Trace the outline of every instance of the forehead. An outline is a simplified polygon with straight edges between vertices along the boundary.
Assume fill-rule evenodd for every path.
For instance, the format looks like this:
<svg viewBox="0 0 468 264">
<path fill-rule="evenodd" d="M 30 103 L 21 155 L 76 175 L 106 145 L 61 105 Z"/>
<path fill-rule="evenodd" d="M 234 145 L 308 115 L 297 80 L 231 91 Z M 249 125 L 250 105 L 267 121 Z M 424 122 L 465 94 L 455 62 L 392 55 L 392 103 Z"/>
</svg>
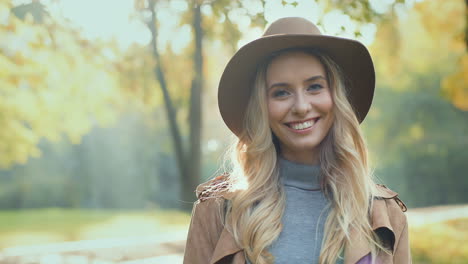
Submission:
<svg viewBox="0 0 468 264">
<path fill-rule="evenodd" d="M 275 82 L 285 82 L 289 80 L 301 79 L 305 80 L 311 77 L 319 75 L 326 77 L 325 69 L 323 65 L 318 58 L 311 54 L 300 51 L 290 51 L 285 53 L 284 53 L 277 56 L 270 62 L 267 68 L 266 76 L 266 80 L 268 84 Z"/>
</svg>

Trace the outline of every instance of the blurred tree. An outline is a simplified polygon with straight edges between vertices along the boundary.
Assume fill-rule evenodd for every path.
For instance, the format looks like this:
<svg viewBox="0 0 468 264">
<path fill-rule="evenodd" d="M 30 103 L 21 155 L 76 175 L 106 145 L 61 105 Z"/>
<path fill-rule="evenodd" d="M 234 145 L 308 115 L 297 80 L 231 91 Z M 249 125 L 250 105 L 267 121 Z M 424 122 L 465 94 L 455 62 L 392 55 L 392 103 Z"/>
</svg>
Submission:
<svg viewBox="0 0 468 264">
<path fill-rule="evenodd" d="M 23 20 L 26 19 L 27 14 L 28 15 L 32 15 L 33 18 L 36 23 L 43 23 L 44 20 L 47 15 L 48 17 L 48 13 L 43 4 L 38 1 L 33 1 L 33 2 L 26 4 L 21 4 L 17 6 L 13 7 L 11 11 L 19 18 Z"/>
<path fill-rule="evenodd" d="M 371 46 L 371 52 L 376 59 L 377 85 L 373 107 L 364 125 L 374 158 L 379 163 L 377 174 L 383 177 L 387 183 L 398 191 L 409 206 L 423 206 L 452 203 L 464 203 L 468 202 L 465 190 L 468 183 L 466 177 L 468 153 L 468 122 L 466 122 L 466 113 L 455 107 L 443 98 L 441 92 L 441 80 L 456 69 L 456 62 L 464 51 L 464 42 L 457 38 L 464 16 L 463 1 L 449 2 L 438 0 L 418 3 L 413 10 L 393 21 L 388 21 L 380 26 L 375 43 Z M 401 43 L 395 53 L 395 42 Z"/>
<path fill-rule="evenodd" d="M 192 55 L 193 71 L 190 92 L 188 122 L 189 120 L 189 139 L 188 148 L 184 148 L 182 137 L 179 126 L 177 122 L 177 112 L 173 105 L 173 101 L 170 94 L 167 79 L 164 72 L 166 68 L 157 46 L 158 38 L 157 4 L 155 0 L 135 0 L 135 7 L 142 12 L 150 12 L 150 18 L 146 22 L 152 34 L 152 38 L 151 45 L 153 58 L 155 59 L 154 73 L 157 80 L 162 91 L 177 162 L 180 174 L 181 189 L 182 201 L 194 201 L 193 191 L 201 180 L 201 166 L 202 114 L 202 102 L 203 72 L 204 64 L 203 55 L 204 31 L 213 32 L 211 28 L 215 27 L 216 24 L 212 24 L 204 23 L 201 9 L 203 5 L 208 5 L 216 10 L 215 15 L 221 15 L 226 16 L 229 10 L 236 8 L 241 8 L 241 4 L 230 4 L 226 1 L 187 1 L 189 8 L 182 23 L 190 25 L 194 34 Z M 229 38 L 230 42 L 235 44 L 240 37 L 240 31 L 234 26 L 232 22 L 227 22 L 225 28 L 222 40 Z M 192 207 L 191 203 L 184 203 L 182 208 L 190 211 Z"/>
<path fill-rule="evenodd" d="M 106 53 L 114 52 L 112 46 L 96 42 L 92 43 L 80 37 L 79 33 L 51 19 L 37 1 L 14 8 L 9 1 L 1 0 L 0 5 L 1 22 L 0 27 L 0 104 L 0 111 L 4 114 L 0 116 L 0 152 L 0 167 L 5 168 L 15 163 L 25 163 L 29 156 L 39 157 L 40 151 L 37 146 L 41 138 L 57 142 L 64 133 L 74 144 L 80 142 L 80 138 L 96 123 L 109 124 L 116 119 L 116 107 L 122 104 L 122 97 L 112 62 L 106 57 Z"/>
<path fill-rule="evenodd" d="M 453 45 L 461 49 L 463 41 L 464 39 L 464 49 L 457 63 L 457 68 L 454 73 L 447 75 L 442 81 L 442 87 L 444 95 L 452 102 L 454 106 L 463 111 L 468 111 L 468 37 L 468 0 L 465 0 L 464 7 L 454 11 L 458 15 L 445 20 L 439 19 L 434 21 L 435 27 L 431 27 L 436 31 L 441 33 L 447 30 L 447 28 L 452 28 L 456 29 L 456 36 L 453 41 Z M 464 9 L 464 19 L 460 19 L 459 15 Z M 455 22 L 454 17 L 458 18 Z M 464 24 L 459 22 L 464 21 Z M 467 118 L 468 120 L 468 114 L 466 114 Z M 463 29 L 461 25 L 464 25 Z"/>
<path fill-rule="evenodd" d="M 442 92 L 447 99 L 451 101 L 454 106 L 462 111 L 468 111 L 468 57 L 467 53 L 468 45 L 468 0 L 460 0 L 441 3 L 437 1 L 428 1 L 432 4 L 422 5 L 416 5 L 420 8 L 424 8 L 434 10 L 433 6 L 439 6 L 438 12 L 422 12 L 423 20 L 427 26 L 426 28 L 434 36 L 445 38 L 450 36 L 450 42 L 447 48 L 459 51 L 459 58 L 456 63 L 456 67 L 452 73 L 448 73 L 441 81 L 441 88 Z M 390 1 L 391 4 L 384 4 L 384 0 L 380 4 L 387 7 L 379 12 L 373 8 L 371 1 L 365 0 L 352 1 L 346 0 L 334 0 L 329 2 L 328 8 L 337 8 L 347 14 L 353 19 L 357 21 L 379 23 L 385 22 L 394 17 L 393 14 L 408 1 L 404 0 Z M 452 6 L 457 6 L 457 9 L 453 9 Z M 397 43 L 399 40 L 393 39 Z M 388 12 L 382 13 L 383 10 Z M 357 31 L 356 34 L 361 34 Z"/>
<path fill-rule="evenodd" d="M 180 175 L 180 182 L 183 182 L 182 186 L 182 197 L 183 201 L 191 201 L 190 192 L 186 192 L 186 186 L 191 187 L 196 186 L 199 178 L 200 171 L 198 166 L 201 160 L 199 148 L 201 138 L 200 129 L 201 131 L 200 114 L 199 116 L 201 104 L 200 100 L 201 86 L 201 76 L 197 76 L 192 83 L 190 109 L 195 112 L 190 114 L 194 121 L 190 120 L 190 142 L 189 157 L 184 150 L 182 144 L 182 139 L 179 127 L 176 120 L 176 114 L 171 97 L 169 93 L 166 77 L 163 71 L 163 62 L 159 53 L 158 46 L 158 37 L 156 9 L 156 0 L 148 0 L 148 2 L 136 1 L 136 6 L 143 10 L 149 11 L 151 16 L 147 23 L 152 35 L 151 43 L 152 55 L 156 62 L 154 69 L 154 73 L 162 91 L 171 133 L 173 140 L 176 157 Z M 186 206 L 183 204 L 184 209 L 189 210 L 191 206 Z M 199 94 L 194 94 L 196 92 Z"/>
<path fill-rule="evenodd" d="M 379 22 L 386 20 L 392 19 L 396 8 L 402 7 L 409 1 L 405 0 L 385 1 L 356 0 L 333 0 L 331 1 L 324 1 L 327 3 L 328 9 L 337 9 L 342 11 L 346 14 L 350 16 L 353 20 L 363 22 L 370 22 L 374 23 Z"/>
</svg>

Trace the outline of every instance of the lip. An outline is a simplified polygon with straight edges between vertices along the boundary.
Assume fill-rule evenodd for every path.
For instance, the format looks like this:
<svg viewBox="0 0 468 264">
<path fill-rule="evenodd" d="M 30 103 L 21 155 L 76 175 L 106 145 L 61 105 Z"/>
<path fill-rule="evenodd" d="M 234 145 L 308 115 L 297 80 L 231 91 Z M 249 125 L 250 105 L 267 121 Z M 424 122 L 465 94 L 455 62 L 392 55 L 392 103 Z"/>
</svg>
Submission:
<svg viewBox="0 0 468 264">
<path fill-rule="evenodd" d="M 305 134 L 310 132 L 320 120 L 320 117 L 313 117 L 315 118 L 311 118 L 300 121 L 297 121 L 284 123 L 288 130 L 295 133 L 300 134 Z M 298 123 L 302 123 L 308 121 L 312 121 L 310 120 L 315 120 L 314 124 L 310 127 L 306 129 L 300 130 L 296 130 L 290 127 L 290 125 L 296 124 Z"/>
</svg>

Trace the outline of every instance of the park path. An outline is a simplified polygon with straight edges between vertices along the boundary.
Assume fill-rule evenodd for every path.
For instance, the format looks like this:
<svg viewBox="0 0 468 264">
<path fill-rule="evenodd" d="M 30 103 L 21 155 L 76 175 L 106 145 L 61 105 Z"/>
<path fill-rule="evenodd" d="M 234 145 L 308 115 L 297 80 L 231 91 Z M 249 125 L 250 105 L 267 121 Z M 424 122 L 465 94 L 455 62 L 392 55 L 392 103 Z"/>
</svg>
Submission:
<svg viewBox="0 0 468 264">
<path fill-rule="evenodd" d="M 31 246 L 27 246 L 7 248 L 0 252 L 0 264 L 182 264 L 183 254 L 187 230 L 175 232 L 168 232 L 162 235 L 133 238 L 126 238 L 91 240 L 70 242 Z M 418 227 L 429 224 L 460 218 L 468 218 L 468 205 L 452 205 L 448 206 L 439 206 L 413 209 L 409 209 L 407 213 L 409 225 L 413 227 Z"/>
<path fill-rule="evenodd" d="M 429 224 L 447 221 L 455 219 L 468 218 L 468 203 L 463 205 L 455 205 L 437 206 L 420 208 L 408 209 L 407 215 L 409 226 L 414 227 L 418 227 Z"/>
<path fill-rule="evenodd" d="M 168 232 L 163 235 L 142 237 L 89 240 L 47 244 L 43 245 L 13 247 L 4 249 L 0 254 L 0 264 L 177 264 L 182 263 L 182 256 L 184 249 L 187 230 L 176 232 Z"/>
</svg>

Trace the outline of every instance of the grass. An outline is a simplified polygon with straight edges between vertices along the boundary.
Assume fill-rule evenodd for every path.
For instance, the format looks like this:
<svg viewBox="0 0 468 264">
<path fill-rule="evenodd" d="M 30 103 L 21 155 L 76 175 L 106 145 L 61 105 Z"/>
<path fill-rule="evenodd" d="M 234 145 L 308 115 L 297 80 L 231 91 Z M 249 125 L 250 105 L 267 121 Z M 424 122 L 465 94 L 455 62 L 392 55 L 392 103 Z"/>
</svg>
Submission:
<svg viewBox="0 0 468 264">
<path fill-rule="evenodd" d="M 438 264 L 461 264 L 468 263 L 468 217 L 443 222 L 426 225 L 414 228 L 410 228 L 410 238 L 413 262 L 421 264 L 425 263 Z"/>
<path fill-rule="evenodd" d="M 164 211 L 160 210 L 144 211 L 99 210 L 65 209 L 49 208 L 51 209 L 38 209 L 14 211 L 0 211 L 0 249 L 13 246 L 40 244 L 88 239 L 156 235 L 186 229 L 190 219 L 190 214 L 177 211 Z"/>
</svg>

